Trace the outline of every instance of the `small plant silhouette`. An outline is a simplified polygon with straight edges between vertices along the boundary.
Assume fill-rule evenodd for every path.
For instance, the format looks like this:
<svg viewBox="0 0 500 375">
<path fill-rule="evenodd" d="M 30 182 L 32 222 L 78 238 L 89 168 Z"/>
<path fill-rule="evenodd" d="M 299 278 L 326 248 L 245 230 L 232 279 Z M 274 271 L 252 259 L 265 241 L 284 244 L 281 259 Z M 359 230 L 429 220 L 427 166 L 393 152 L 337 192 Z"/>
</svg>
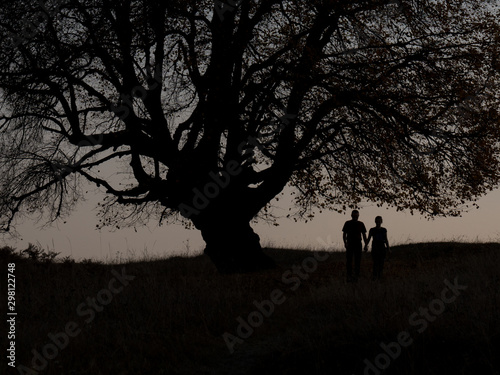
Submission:
<svg viewBox="0 0 500 375">
<path fill-rule="evenodd" d="M 60 253 L 52 251 L 47 251 L 41 248 L 40 246 L 29 243 L 27 249 L 21 251 L 21 254 L 27 256 L 31 260 L 35 262 L 52 263 L 54 260 Z"/>
</svg>

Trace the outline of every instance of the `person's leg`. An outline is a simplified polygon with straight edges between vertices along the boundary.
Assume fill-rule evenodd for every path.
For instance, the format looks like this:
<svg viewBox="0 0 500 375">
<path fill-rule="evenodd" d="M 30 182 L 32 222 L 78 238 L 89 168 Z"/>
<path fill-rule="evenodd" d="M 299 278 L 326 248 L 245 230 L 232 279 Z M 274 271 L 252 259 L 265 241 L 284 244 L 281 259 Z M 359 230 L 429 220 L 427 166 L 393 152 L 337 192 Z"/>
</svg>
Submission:
<svg viewBox="0 0 500 375">
<path fill-rule="evenodd" d="M 354 277 L 356 281 L 359 277 L 360 273 L 360 269 L 362 252 L 362 248 L 360 245 L 358 248 L 357 246 L 354 252 L 354 264 L 355 262 L 354 269 Z"/>
<path fill-rule="evenodd" d="M 376 270 L 376 279 L 380 279 L 381 277 L 381 260 L 380 256 L 377 257 Z"/>
<path fill-rule="evenodd" d="M 353 250 L 351 247 L 347 247 L 346 252 L 346 264 L 347 278 L 349 282 L 352 278 L 352 268 L 353 254 Z"/>
<path fill-rule="evenodd" d="M 384 248 L 381 252 L 380 256 L 379 265 L 378 277 L 381 278 L 382 276 L 383 269 L 385 258 L 385 250 Z"/>
<path fill-rule="evenodd" d="M 381 270 L 383 262 L 383 250 L 378 247 L 374 247 L 372 250 L 374 264 L 373 265 L 373 280 L 380 279 L 381 275 Z"/>
<path fill-rule="evenodd" d="M 376 250 L 372 248 L 372 260 L 373 264 L 372 277 L 373 280 L 376 280 L 377 276 L 378 263 L 378 259 L 377 255 L 375 251 Z"/>
</svg>

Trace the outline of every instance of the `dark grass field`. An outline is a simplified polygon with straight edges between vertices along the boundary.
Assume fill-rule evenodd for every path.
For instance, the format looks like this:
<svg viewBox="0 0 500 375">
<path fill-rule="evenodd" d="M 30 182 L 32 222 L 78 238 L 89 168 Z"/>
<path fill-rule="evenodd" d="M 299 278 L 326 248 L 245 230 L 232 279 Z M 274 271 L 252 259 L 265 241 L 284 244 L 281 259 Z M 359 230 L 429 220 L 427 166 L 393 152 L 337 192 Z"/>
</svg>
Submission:
<svg viewBox="0 0 500 375">
<path fill-rule="evenodd" d="M 44 374 L 70 375 L 99 374 L 370 374 L 500 374 L 500 243 L 423 243 L 394 247 L 384 271 L 382 282 L 371 282 L 371 258 L 369 253 L 363 255 L 362 276 L 358 283 L 346 283 L 344 254 L 280 249 L 265 249 L 279 264 L 278 269 L 254 274 L 220 275 L 206 257 L 156 259 L 110 264 L 51 260 L 39 261 L 30 260 L 9 249 L 0 249 L 2 313 L 6 321 L 7 279 L 7 263 L 15 263 L 16 299 L 15 363 L 18 369 L 9 367 L 7 331 L 2 329 L 2 355 L 0 374 Z"/>
</svg>

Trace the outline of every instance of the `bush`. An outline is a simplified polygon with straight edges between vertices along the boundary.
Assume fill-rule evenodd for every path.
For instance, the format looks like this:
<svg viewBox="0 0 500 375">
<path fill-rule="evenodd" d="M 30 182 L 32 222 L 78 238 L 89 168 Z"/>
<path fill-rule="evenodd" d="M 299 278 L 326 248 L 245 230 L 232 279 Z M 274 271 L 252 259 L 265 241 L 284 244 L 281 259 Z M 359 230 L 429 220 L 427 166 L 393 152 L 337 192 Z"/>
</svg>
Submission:
<svg viewBox="0 0 500 375">
<path fill-rule="evenodd" d="M 30 243 L 28 246 L 28 248 L 20 252 L 22 255 L 26 255 L 29 259 L 35 262 L 52 263 L 54 260 L 60 253 L 52 251 L 47 251 L 43 249 L 38 245 L 34 245 Z"/>
</svg>

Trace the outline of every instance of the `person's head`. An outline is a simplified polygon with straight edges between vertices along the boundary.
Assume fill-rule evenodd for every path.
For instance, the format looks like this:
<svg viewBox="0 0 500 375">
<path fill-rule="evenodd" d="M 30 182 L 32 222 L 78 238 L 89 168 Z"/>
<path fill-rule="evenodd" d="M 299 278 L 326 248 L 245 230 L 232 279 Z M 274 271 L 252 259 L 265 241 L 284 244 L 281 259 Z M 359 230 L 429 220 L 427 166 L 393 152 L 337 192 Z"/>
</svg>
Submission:
<svg viewBox="0 0 500 375">
<path fill-rule="evenodd" d="M 352 219 L 355 221 L 357 221 L 359 217 L 359 211 L 357 210 L 353 210 L 351 214 Z"/>
<path fill-rule="evenodd" d="M 377 216 L 375 219 L 375 222 L 377 226 L 380 226 L 382 224 L 383 220 L 381 216 Z"/>
</svg>

